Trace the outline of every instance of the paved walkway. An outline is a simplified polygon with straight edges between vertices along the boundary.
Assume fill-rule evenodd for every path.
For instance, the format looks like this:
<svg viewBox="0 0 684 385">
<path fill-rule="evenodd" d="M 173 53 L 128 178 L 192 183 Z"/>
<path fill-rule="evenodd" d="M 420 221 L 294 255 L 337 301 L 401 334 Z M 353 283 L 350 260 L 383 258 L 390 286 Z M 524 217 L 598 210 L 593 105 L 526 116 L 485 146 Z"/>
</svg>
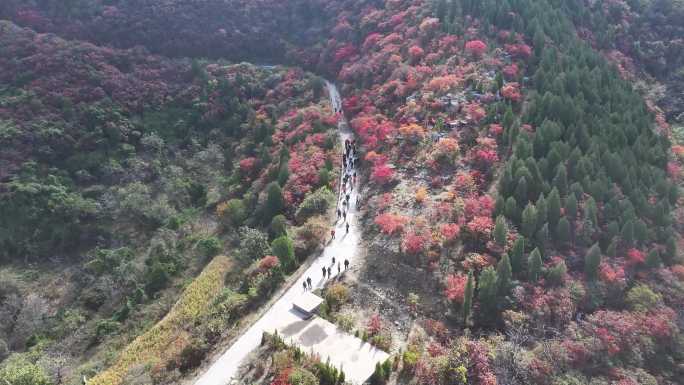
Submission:
<svg viewBox="0 0 684 385">
<path fill-rule="evenodd" d="M 291 315 L 287 316 L 283 326 L 278 328 L 279 335 L 288 343 L 299 346 L 306 353 L 313 352 L 319 356 L 321 360 L 325 362 L 329 359 L 332 365 L 343 370 L 345 374 L 345 382 L 356 385 L 360 385 L 370 378 L 374 371 L 376 363 L 381 363 L 389 359 L 389 354 L 340 329 L 335 325 L 322 318 L 316 317 L 304 321 L 296 312 L 291 312 Z"/>
<path fill-rule="evenodd" d="M 357 221 L 355 203 L 357 198 L 358 182 L 352 191 L 350 197 L 351 207 L 346 218 L 350 225 L 349 233 L 345 235 L 345 223 L 341 220 L 336 223 L 336 239 L 330 242 L 325 248 L 322 254 L 313 262 L 311 266 L 298 277 L 296 281 L 273 305 L 263 316 L 241 335 L 225 353 L 220 356 L 202 376 L 196 381 L 194 385 L 225 385 L 240 382 L 234 377 L 246 357 L 260 344 L 263 331 L 271 332 L 280 327 L 291 310 L 294 299 L 303 293 L 303 287 L 302 282 L 309 276 L 312 280 L 313 289 L 323 287 L 326 280 L 322 275 L 322 268 L 330 266 L 334 278 L 337 274 L 337 261 L 342 262 L 342 274 L 344 270 L 343 260 L 347 258 L 352 266 L 358 251 L 358 245 L 361 239 L 360 229 Z M 338 91 L 334 85 L 327 83 L 332 105 L 336 112 L 341 112 L 341 102 Z M 352 135 L 344 118 L 341 118 L 338 124 L 339 134 L 343 149 L 345 139 L 351 139 Z M 332 256 L 337 260 L 335 266 L 331 266 Z"/>
</svg>

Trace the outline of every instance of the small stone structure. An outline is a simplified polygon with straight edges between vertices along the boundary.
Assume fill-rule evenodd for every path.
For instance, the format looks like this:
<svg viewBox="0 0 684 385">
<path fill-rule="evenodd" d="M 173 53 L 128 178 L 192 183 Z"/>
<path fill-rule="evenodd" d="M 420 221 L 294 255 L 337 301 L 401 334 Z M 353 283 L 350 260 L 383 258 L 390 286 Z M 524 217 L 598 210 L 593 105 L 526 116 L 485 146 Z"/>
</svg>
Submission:
<svg viewBox="0 0 684 385">
<path fill-rule="evenodd" d="M 315 313 L 318 308 L 323 301 L 322 298 L 310 292 L 306 292 L 302 295 L 293 301 L 293 308 L 301 313 L 304 317 L 304 319 L 308 319 L 312 317 Z"/>
</svg>

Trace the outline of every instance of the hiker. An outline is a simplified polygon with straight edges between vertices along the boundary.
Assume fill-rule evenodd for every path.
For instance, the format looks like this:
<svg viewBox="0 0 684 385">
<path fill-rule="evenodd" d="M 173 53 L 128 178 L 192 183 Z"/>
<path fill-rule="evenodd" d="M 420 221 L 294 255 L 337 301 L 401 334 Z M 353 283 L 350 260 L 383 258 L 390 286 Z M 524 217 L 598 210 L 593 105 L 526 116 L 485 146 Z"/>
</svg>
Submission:
<svg viewBox="0 0 684 385">
<path fill-rule="evenodd" d="M 349 231 L 349 223 L 346 223 L 346 232 L 348 235 Z"/>
<path fill-rule="evenodd" d="M 341 266 L 340 262 L 338 262 L 337 267 L 338 275 L 339 275 L 341 270 Z"/>
<path fill-rule="evenodd" d="M 349 262 L 346 258 L 344 261 L 345 270 L 347 270 L 349 265 Z"/>
<path fill-rule="evenodd" d="M 326 273 L 327 271 L 325 267 L 322 267 L 323 280 L 324 279 L 326 278 Z"/>
<path fill-rule="evenodd" d="M 331 239 L 335 239 L 335 231 L 333 228 L 331 231 Z M 346 216 L 345 214 L 345 218 L 346 220 Z"/>
<path fill-rule="evenodd" d="M 307 289 L 307 283 L 305 279 L 303 282 L 304 291 L 308 290 Z"/>
<path fill-rule="evenodd" d="M 328 277 L 330 278 L 332 277 L 331 272 L 331 268 L 329 267 L 328 266 L 327 271 Z"/>
<path fill-rule="evenodd" d="M 335 263 L 335 258 L 333 255 L 332 260 L 332 265 L 336 264 Z"/>
<path fill-rule="evenodd" d="M 313 288 L 312 287 L 312 281 L 310 277 L 307 277 L 307 280 L 306 280 L 308 284 L 309 289 Z"/>
</svg>

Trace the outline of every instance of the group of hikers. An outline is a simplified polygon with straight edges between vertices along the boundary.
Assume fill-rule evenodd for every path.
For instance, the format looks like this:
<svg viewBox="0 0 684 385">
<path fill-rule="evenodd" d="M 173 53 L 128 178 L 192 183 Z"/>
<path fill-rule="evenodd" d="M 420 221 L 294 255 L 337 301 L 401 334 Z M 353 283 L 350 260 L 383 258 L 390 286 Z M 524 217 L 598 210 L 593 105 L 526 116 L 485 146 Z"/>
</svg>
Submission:
<svg viewBox="0 0 684 385">
<path fill-rule="evenodd" d="M 332 271 L 331 267 L 335 265 L 336 259 L 335 257 L 332 257 L 332 262 L 328 267 L 324 266 L 321 268 L 323 277 L 323 279 L 332 279 Z M 312 280 L 309 276 L 304 282 L 303 280 L 303 287 L 305 291 L 308 289 L 312 289 Z M 349 266 L 349 260 L 345 259 L 343 263 L 345 272 Z M 339 275 L 341 272 L 341 262 L 337 261 L 337 274 Z"/>
<path fill-rule="evenodd" d="M 343 219 L 345 223 L 346 233 L 348 233 L 350 225 L 347 221 L 347 213 L 351 206 L 350 200 L 352 191 L 356 183 L 357 174 L 355 168 L 359 164 L 359 159 L 355 140 L 345 139 L 345 151 L 342 156 L 343 169 L 343 173 L 340 197 L 342 201 L 342 209 L 337 208 L 337 221 Z M 334 267 L 336 262 L 336 258 L 332 256 L 332 263 L 328 266 L 321 267 L 323 279 L 332 278 L 332 267 Z M 312 280 L 308 276 L 303 283 L 304 290 L 312 290 Z M 337 273 L 341 274 L 341 262 L 337 260 Z M 345 259 L 343 262 L 345 271 L 349 266 L 349 260 Z M 331 239 L 335 239 L 335 227 L 331 231 Z M 358 194 L 355 204 L 358 208 Z"/>
<path fill-rule="evenodd" d="M 347 221 L 347 213 L 351 206 L 350 197 L 351 199 L 351 193 L 356 183 L 357 174 L 355 168 L 358 164 L 359 160 L 356 144 L 356 140 L 345 139 L 345 150 L 342 156 L 343 166 L 343 176 L 341 188 L 342 209 L 338 208 L 337 211 L 337 220 L 344 219 L 346 232 L 348 234 L 350 225 Z M 335 239 L 335 228 L 331 229 L 331 239 Z M 355 204 L 358 208 L 358 194 L 357 196 Z"/>
</svg>

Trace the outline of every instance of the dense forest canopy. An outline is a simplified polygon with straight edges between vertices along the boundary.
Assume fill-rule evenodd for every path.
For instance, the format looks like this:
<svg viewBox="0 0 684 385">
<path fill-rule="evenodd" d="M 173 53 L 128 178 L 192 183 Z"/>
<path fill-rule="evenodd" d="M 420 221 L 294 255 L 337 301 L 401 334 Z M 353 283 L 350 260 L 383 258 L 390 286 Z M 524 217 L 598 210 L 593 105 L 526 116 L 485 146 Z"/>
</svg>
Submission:
<svg viewBox="0 0 684 385">
<path fill-rule="evenodd" d="M 73 384 L 84 374 L 98 384 L 187 382 L 216 345 L 232 339 L 239 321 L 250 316 L 324 244 L 334 217 L 340 163 L 336 115 L 328 100 L 323 77 L 339 85 L 344 111 L 361 150 L 363 248 L 368 251 L 350 278 L 324 287 L 325 306 L 321 316 L 393 355 L 392 362 L 377 366 L 372 383 L 463 384 L 677 384 L 684 375 L 684 260 L 682 250 L 684 211 L 680 195 L 684 152 L 684 2 L 677 0 L 258 0 L 68 0 L 4 0 L 0 5 L 0 379 L 13 384 Z M 276 336 L 267 338 L 261 352 L 288 364 L 274 364 L 244 382 L 277 384 L 339 384 L 343 373 L 284 345 Z"/>
</svg>

